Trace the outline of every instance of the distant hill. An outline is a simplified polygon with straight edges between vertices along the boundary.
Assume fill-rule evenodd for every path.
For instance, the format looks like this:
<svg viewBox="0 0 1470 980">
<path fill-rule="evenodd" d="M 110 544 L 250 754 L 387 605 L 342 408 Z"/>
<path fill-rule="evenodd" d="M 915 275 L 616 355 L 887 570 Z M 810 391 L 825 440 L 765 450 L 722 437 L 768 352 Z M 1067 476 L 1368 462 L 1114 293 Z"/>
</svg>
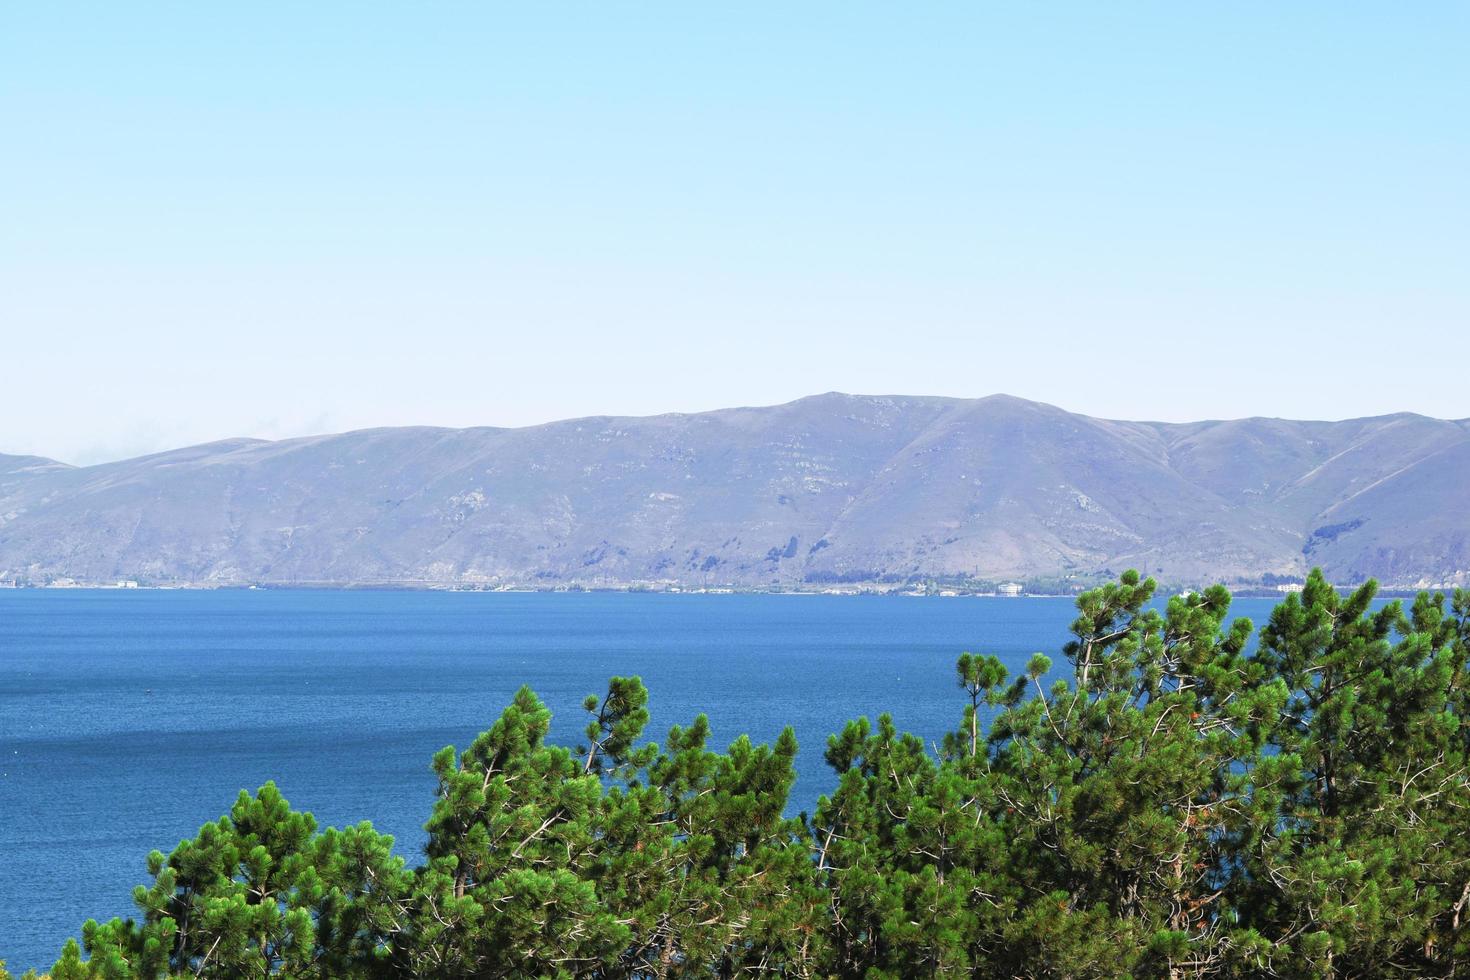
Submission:
<svg viewBox="0 0 1470 980">
<path fill-rule="evenodd" d="M 1174 582 L 1260 582 L 1263 575 L 1296 577 L 1315 564 L 1343 583 L 1371 576 L 1401 586 L 1470 581 L 1470 423 L 1403 414 L 1332 423 L 1262 419 L 1174 424 L 1101 420 L 1005 395 L 976 399 L 856 396 L 832 393 L 778 406 L 639 418 L 588 418 L 517 429 L 390 428 L 281 441 L 231 440 L 96 466 L 74 467 L 34 457 L 0 456 L 0 580 L 101 582 L 124 578 L 156 583 L 602 585 L 666 582 L 704 586 L 792 586 L 956 576 L 987 580 L 1096 575 L 1135 566 Z"/>
</svg>

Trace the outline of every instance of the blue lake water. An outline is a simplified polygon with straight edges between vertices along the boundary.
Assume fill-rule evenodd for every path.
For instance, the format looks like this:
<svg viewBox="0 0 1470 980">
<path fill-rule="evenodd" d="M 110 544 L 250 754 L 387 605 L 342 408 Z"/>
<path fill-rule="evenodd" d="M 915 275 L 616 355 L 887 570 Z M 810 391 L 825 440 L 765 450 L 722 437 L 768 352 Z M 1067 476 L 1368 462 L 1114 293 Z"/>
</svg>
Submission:
<svg viewBox="0 0 1470 980">
<path fill-rule="evenodd" d="M 464 745 L 490 724 L 521 683 L 530 683 L 556 714 L 552 738 L 574 745 L 585 722 L 580 701 L 616 674 L 641 674 L 651 691 L 652 737 L 706 712 L 719 748 L 743 732 L 767 741 L 791 723 L 802 746 L 792 806 L 807 809 L 833 782 L 821 758 L 826 736 L 848 719 L 889 710 L 900 726 L 934 741 L 958 722 L 962 705 L 952 666 L 961 650 L 998 654 L 1015 670 L 1037 650 L 1056 656 L 1075 612 L 1070 600 L 746 595 L 556 594 L 406 592 L 0 590 L 0 954 L 13 968 L 48 966 L 85 919 L 132 913 L 131 887 L 145 881 L 144 856 L 170 847 L 228 809 L 238 792 L 273 778 L 295 807 L 312 811 L 323 826 L 368 820 L 397 838 L 399 852 L 416 864 L 435 787 L 428 760 L 444 744 Z M 1263 623 L 1272 601 L 1239 600 L 1234 611 Z"/>
</svg>

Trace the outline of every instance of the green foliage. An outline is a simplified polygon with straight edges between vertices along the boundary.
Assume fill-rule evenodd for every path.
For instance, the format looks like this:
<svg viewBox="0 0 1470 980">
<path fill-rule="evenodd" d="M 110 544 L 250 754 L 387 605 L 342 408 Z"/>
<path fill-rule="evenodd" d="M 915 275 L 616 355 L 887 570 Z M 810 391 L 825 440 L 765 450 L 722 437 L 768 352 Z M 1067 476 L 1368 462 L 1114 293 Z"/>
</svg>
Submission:
<svg viewBox="0 0 1470 980">
<path fill-rule="evenodd" d="M 136 888 L 133 896 L 142 918 L 85 923 L 81 933 L 89 958 L 83 966 L 72 943 L 52 970 L 52 978 L 95 977 L 116 980 L 185 974 L 202 977 L 282 976 L 287 977 L 351 977 L 368 975 L 397 929 L 397 907 L 410 879 L 400 858 L 391 856 L 392 839 L 376 833 L 369 824 L 318 833 L 312 815 L 292 811 L 273 784 L 267 782 L 254 797 L 243 791 L 229 814 L 203 827 L 194 839 L 181 842 L 168 857 L 155 851 L 146 862 L 153 884 Z"/>
<path fill-rule="evenodd" d="M 740 737 L 718 753 L 705 716 L 671 729 L 661 743 L 643 742 L 649 695 L 638 678 L 612 678 L 605 695 L 588 697 L 584 746 L 549 744 L 551 711 L 526 688 L 462 754 L 449 746 L 432 760 L 438 780 L 423 866 L 409 871 L 370 825 L 321 831 L 268 784 L 167 855 L 149 856 L 151 883 L 135 890 L 140 918 L 87 924 L 53 967 L 52 978 L 271 977 L 1032 977 L 1346 977 L 1470 976 L 1470 593 L 1420 595 L 1407 611 L 1397 602 L 1374 608 L 1373 584 L 1342 596 L 1317 573 L 1275 610 L 1257 638 L 1251 622 L 1229 618 L 1230 596 L 1222 586 L 1157 602 L 1154 582 L 1133 573 L 1079 596 L 1061 679 L 1040 653 L 1014 679 L 997 657 L 962 653 L 956 665 L 958 727 L 933 746 L 898 730 L 889 716 L 856 719 L 828 739 L 825 757 L 837 780 L 810 816 L 786 816 L 797 745 L 790 729 L 769 746 Z"/>
</svg>

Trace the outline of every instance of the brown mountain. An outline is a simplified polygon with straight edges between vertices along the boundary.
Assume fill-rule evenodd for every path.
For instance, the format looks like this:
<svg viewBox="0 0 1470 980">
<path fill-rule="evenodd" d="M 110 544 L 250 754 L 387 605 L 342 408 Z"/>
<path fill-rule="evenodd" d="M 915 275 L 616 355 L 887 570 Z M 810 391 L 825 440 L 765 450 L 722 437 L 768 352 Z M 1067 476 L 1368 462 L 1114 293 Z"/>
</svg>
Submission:
<svg viewBox="0 0 1470 980">
<path fill-rule="evenodd" d="M 1177 583 L 1205 581 L 1259 582 L 1264 574 L 1297 576 L 1316 563 L 1342 582 L 1372 576 L 1403 586 L 1470 580 L 1470 424 L 1405 414 L 1333 423 L 1260 419 L 1172 424 L 1102 420 L 1007 396 L 974 399 L 853 396 L 833 393 L 778 406 L 640 418 L 585 418 L 520 429 L 393 428 L 281 441 L 232 440 L 96 466 L 74 467 L 33 457 L 0 456 L 0 579 L 236 583 L 600 585 L 666 581 L 695 585 L 767 586 L 962 576 L 990 579 L 1095 574 L 1136 566 Z"/>
</svg>

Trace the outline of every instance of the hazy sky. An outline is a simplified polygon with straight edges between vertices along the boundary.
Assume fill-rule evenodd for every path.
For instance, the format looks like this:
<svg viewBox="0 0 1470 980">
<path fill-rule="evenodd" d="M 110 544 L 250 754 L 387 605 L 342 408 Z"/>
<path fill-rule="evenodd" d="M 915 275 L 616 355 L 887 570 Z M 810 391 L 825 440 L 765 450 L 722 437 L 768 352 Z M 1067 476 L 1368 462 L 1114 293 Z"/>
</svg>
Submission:
<svg viewBox="0 0 1470 980">
<path fill-rule="evenodd" d="M 1098 415 L 1172 420 L 1257 414 L 1335 418 L 1402 410 L 1470 417 L 1470 4 L 1247 3 L 775 4 L 314 3 L 8 3 L 0 10 L 0 449 L 88 462 L 232 435 L 282 436 L 384 424 L 517 425 L 582 414 L 643 413 L 777 402 L 826 390 L 971 396 L 1003 391 Z"/>
</svg>

